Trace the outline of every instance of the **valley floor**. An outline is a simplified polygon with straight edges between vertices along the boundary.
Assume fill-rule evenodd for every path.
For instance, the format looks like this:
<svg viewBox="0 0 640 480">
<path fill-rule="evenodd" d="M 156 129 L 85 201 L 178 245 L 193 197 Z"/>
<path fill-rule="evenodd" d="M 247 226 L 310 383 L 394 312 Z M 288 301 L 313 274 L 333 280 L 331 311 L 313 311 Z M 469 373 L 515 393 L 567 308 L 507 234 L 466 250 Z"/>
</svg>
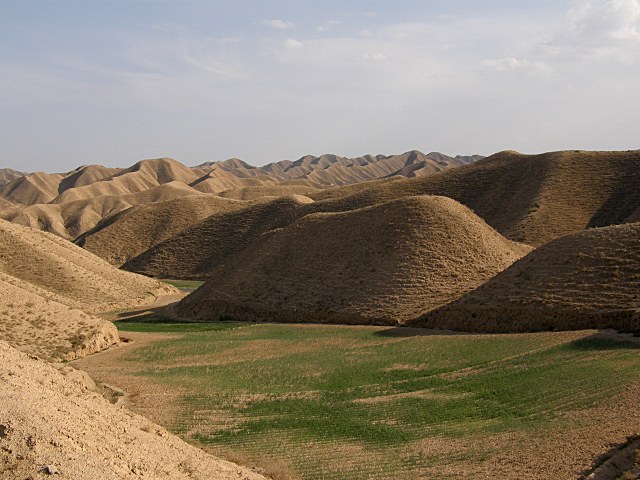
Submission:
<svg viewBox="0 0 640 480">
<path fill-rule="evenodd" d="M 72 363 L 98 380 L 126 391 L 126 406 L 212 453 L 244 464 L 257 465 L 276 478 L 382 478 L 461 478 L 576 479 L 591 469 L 596 458 L 640 431 L 640 367 L 640 339 L 603 332 L 590 331 L 503 335 L 470 335 L 430 330 L 340 326 L 218 323 L 210 324 L 175 324 L 151 314 L 116 324 L 131 342 Z"/>
</svg>

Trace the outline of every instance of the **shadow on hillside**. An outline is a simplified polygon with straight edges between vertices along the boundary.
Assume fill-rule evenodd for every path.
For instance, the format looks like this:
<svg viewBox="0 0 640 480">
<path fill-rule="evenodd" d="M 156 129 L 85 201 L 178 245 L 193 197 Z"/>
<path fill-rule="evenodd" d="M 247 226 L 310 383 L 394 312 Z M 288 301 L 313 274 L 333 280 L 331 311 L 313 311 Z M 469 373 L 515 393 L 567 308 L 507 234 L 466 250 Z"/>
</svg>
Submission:
<svg viewBox="0 0 640 480">
<path fill-rule="evenodd" d="M 385 337 L 404 337 L 427 336 L 448 336 L 467 335 L 470 333 L 447 330 L 412 327 L 393 327 L 388 329 L 375 332 L 373 335 Z"/>
<path fill-rule="evenodd" d="M 640 338 L 618 333 L 613 333 L 609 331 L 601 331 L 592 335 L 566 343 L 565 348 L 577 351 L 593 351 L 634 349 L 640 349 Z"/>
<path fill-rule="evenodd" d="M 580 351 L 590 350 L 595 351 L 610 350 L 633 349 L 640 349 L 640 337 L 619 333 L 609 330 L 603 330 L 565 344 L 565 348 Z M 494 336 L 507 335 L 511 333 L 489 333 L 467 332 L 424 328 L 404 327 L 400 326 L 378 331 L 373 334 L 377 336 L 396 338 L 422 336 L 451 336 L 474 335 L 490 335 Z M 511 334 L 526 334 L 526 332 L 515 332 Z M 544 332 L 530 332 L 533 334 L 539 334 Z M 551 334 L 558 332 L 547 332 Z"/>
<path fill-rule="evenodd" d="M 145 322 L 150 322 L 153 318 L 162 319 L 162 323 L 185 323 L 174 315 L 173 314 L 173 307 L 178 303 L 177 301 L 166 305 L 156 307 L 146 308 L 131 311 L 121 312 L 115 315 L 114 321 L 119 323 L 124 322 L 134 323 Z"/>
<path fill-rule="evenodd" d="M 156 313 L 146 311 L 145 313 L 134 316 L 128 316 L 123 318 L 116 321 L 117 324 L 141 323 L 158 324 L 173 324 L 196 323 L 200 322 L 194 322 L 179 320 L 171 317 Z"/>
<path fill-rule="evenodd" d="M 579 480 L 585 480 L 590 477 L 593 480 L 613 480 L 621 477 L 622 472 L 629 470 L 633 467 L 634 461 L 634 452 L 640 448 L 640 436 L 630 436 L 625 443 L 614 446 L 604 453 L 599 456 L 595 459 L 591 468 L 582 471 Z"/>
</svg>

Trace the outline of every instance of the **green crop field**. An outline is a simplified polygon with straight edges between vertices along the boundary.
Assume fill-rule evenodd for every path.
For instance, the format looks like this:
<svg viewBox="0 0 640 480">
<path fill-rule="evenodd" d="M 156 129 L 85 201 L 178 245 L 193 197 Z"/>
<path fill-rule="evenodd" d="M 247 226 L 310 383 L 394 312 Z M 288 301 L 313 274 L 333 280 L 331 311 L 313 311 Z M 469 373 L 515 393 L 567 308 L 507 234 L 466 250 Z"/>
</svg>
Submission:
<svg viewBox="0 0 640 480">
<path fill-rule="evenodd" d="M 484 440 L 506 432 L 539 432 L 548 428 L 561 429 L 578 420 L 568 413 L 596 406 L 620 393 L 630 382 L 640 380 L 640 354 L 636 343 L 595 337 L 586 333 L 548 333 L 517 335 L 438 335 L 416 330 L 373 327 L 225 323 L 209 324 L 170 324 L 154 318 L 151 322 L 116 324 L 126 330 L 172 332 L 172 337 L 131 352 L 125 360 L 135 374 L 185 392 L 171 428 L 190 442 L 206 446 L 215 454 L 233 450 L 258 463 L 273 459 L 284 463 L 290 472 L 282 477 L 323 478 L 447 478 L 447 467 L 491 456 L 497 445 Z"/>
</svg>

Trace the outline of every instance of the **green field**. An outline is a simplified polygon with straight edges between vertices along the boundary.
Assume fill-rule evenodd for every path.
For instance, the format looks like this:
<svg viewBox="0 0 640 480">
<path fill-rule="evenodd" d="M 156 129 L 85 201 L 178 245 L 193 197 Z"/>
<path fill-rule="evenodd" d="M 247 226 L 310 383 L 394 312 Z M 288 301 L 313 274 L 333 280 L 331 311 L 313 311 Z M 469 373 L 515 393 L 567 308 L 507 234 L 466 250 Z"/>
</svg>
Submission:
<svg viewBox="0 0 640 480">
<path fill-rule="evenodd" d="M 160 280 L 171 285 L 185 292 L 191 292 L 195 290 L 201 286 L 206 282 L 197 280 L 170 279 L 162 279 Z"/>
<path fill-rule="evenodd" d="M 551 333 L 520 335 L 435 335 L 413 330 L 370 327 L 319 326 L 221 323 L 217 324 L 171 324 L 157 318 L 145 323 L 117 323 L 119 328 L 140 331 L 172 332 L 174 337 L 131 352 L 125 361 L 139 375 L 185 392 L 171 428 L 189 441 L 208 446 L 214 452 L 237 451 L 259 463 L 277 459 L 303 478 L 416 478 L 428 474 L 429 478 L 448 478 L 444 467 L 490 456 L 496 446 L 479 440 L 504 432 L 536 432 L 550 428 L 565 428 L 569 412 L 593 406 L 618 394 L 630 382 L 640 380 L 640 357 L 637 344 L 577 334 Z M 428 447 L 438 440 L 454 446 L 465 441 L 465 449 Z"/>
</svg>

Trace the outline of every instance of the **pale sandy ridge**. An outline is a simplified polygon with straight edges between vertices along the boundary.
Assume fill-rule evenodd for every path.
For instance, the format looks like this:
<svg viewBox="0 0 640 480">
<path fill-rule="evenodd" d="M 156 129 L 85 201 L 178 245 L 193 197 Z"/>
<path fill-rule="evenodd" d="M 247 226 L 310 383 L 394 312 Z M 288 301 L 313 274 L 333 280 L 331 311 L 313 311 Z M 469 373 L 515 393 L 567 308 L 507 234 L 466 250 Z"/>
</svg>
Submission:
<svg viewBox="0 0 640 480">
<path fill-rule="evenodd" d="M 25 173 L 21 172 L 8 168 L 0 168 L 0 187 L 5 185 L 16 179 L 26 175 Z"/>
<path fill-rule="evenodd" d="M 640 332 L 640 222 L 602 228 L 590 229 L 580 233 L 564 237 L 540 247 L 482 286 L 451 304 L 428 314 L 412 323 L 421 326 L 488 332 L 527 331 L 560 329 L 565 330 L 596 328 L 612 328 L 623 331 Z"/>
<path fill-rule="evenodd" d="M 173 287 L 148 278 L 115 269 L 105 261 L 81 248 L 54 235 L 24 227 L 0 220 L 0 271 L 42 288 L 58 295 L 61 302 L 75 308 L 79 308 L 89 312 L 99 312 L 152 302 L 158 295 L 173 292 Z"/>
<path fill-rule="evenodd" d="M 265 478 L 237 465 L 215 458 L 184 442 L 164 429 L 129 411 L 110 404 L 100 395 L 90 390 L 91 382 L 77 371 L 67 370 L 67 376 L 45 362 L 17 351 L 0 340 L 0 403 L 3 407 L 0 422 L 0 461 L 2 465 L 0 479 L 36 478 L 87 479 L 183 479 L 256 480 Z"/>
<path fill-rule="evenodd" d="M 109 168 L 98 165 L 82 166 L 68 173 L 48 174 L 42 172 L 23 174 L 5 169 L 0 172 L 7 179 L 4 185 L 0 177 L 0 218 L 54 233 L 68 239 L 74 239 L 92 229 L 100 222 L 134 205 L 205 193 L 241 200 L 255 200 L 286 195 L 315 193 L 322 189 L 396 176 L 407 177 L 426 175 L 472 162 L 480 157 L 450 157 L 437 153 L 423 154 L 415 150 L 401 155 L 347 158 L 334 155 L 306 156 L 294 162 L 288 161 L 279 162 L 256 168 L 237 159 L 205 164 L 190 168 L 170 158 L 143 160 L 128 168 Z M 164 195 L 162 199 L 138 198 L 146 192 L 160 189 L 171 184 L 172 196 Z"/>
<path fill-rule="evenodd" d="M 53 233 L 65 239 L 73 239 L 93 228 L 100 222 L 136 205 L 147 204 L 203 194 L 180 182 L 174 181 L 134 193 L 127 194 L 103 195 L 58 204 L 52 203 L 9 208 L 0 211 L 0 218 L 22 225 Z"/>
<path fill-rule="evenodd" d="M 20 350 L 49 360 L 72 360 L 102 350 L 119 341 L 117 328 L 111 323 L 65 304 L 65 298 L 4 273 L 0 272 L 0 339 L 4 340 Z"/>
<path fill-rule="evenodd" d="M 119 341 L 118 331 L 113 324 L 91 314 L 123 308 L 129 308 L 153 302 L 158 296 L 178 292 L 174 288 L 155 280 L 115 269 L 105 261 L 75 245 L 54 235 L 0 220 L 0 337 L 19 349 L 49 359 L 62 359 L 69 360 L 102 350 Z"/>
<path fill-rule="evenodd" d="M 446 197 L 423 196 L 402 199 L 363 209 L 341 213 L 320 213 L 308 215 L 283 228 L 271 230 L 212 273 L 206 284 L 175 307 L 179 316 L 200 320 L 217 320 L 222 317 L 245 320 L 385 324 L 398 324 L 454 300 L 487 280 L 529 251 L 531 247 L 506 240 L 467 208 Z"/>
</svg>

